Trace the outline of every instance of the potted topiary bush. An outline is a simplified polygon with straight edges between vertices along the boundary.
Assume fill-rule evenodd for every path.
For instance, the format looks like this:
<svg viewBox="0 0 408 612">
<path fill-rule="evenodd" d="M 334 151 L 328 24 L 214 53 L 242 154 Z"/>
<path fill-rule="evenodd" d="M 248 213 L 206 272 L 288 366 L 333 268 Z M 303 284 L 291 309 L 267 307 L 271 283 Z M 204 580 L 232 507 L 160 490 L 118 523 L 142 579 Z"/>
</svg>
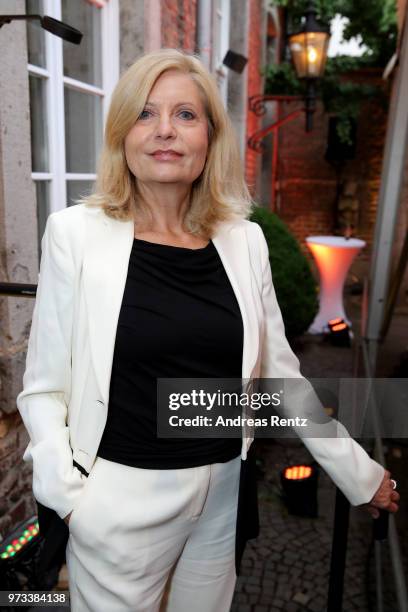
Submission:
<svg viewBox="0 0 408 612">
<path fill-rule="evenodd" d="M 286 335 L 290 339 L 300 335 L 306 331 L 316 316 L 318 309 L 318 290 L 308 261 L 295 238 L 290 232 L 284 222 L 275 214 L 263 207 L 257 206 L 253 208 L 249 219 L 259 224 L 263 232 L 269 248 L 269 254 L 274 286 L 284 322 Z"/>
</svg>

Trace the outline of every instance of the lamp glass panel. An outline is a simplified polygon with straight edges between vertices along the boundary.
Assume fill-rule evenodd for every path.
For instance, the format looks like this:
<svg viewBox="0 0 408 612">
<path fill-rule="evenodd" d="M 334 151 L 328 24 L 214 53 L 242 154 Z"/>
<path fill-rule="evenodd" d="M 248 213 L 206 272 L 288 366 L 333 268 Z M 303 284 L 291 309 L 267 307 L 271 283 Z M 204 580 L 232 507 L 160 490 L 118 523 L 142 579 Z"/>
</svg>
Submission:
<svg viewBox="0 0 408 612">
<path fill-rule="evenodd" d="M 91 84 L 95 86 L 102 87 L 102 64 L 101 59 L 102 53 L 101 40 L 102 42 L 101 29 L 101 10 L 83 1 L 62 0 L 61 4 L 62 14 L 62 21 L 79 30 L 84 35 L 80 45 L 75 45 L 63 40 L 63 53 L 64 75 L 85 83 Z"/>
<path fill-rule="evenodd" d="M 45 32 L 42 27 L 39 20 L 28 20 L 26 23 L 28 58 L 29 63 L 46 69 L 45 38 Z M 43 4 L 42 0 L 26 0 L 26 14 L 35 14 L 43 15 Z"/>
<path fill-rule="evenodd" d="M 97 161 L 102 142 L 102 101 L 100 97 L 94 94 L 86 93 L 77 91 L 65 86 L 65 134 L 66 156 L 66 171 L 73 173 L 95 173 Z"/>
<path fill-rule="evenodd" d="M 46 82 L 44 78 L 29 74 L 30 111 L 31 142 L 32 172 L 49 172 L 49 161 L 47 135 L 47 123 L 46 119 L 47 115 L 46 99 L 45 90 Z"/>
<path fill-rule="evenodd" d="M 322 76 L 324 70 L 327 57 L 327 50 L 329 38 L 328 33 L 322 32 L 304 32 L 291 36 L 289 44 L 293 60 L 298 78 L 317 78 Z"/>
<path fill-rule="evenodd" d="M 299 33 L 290 37 L 290 41 L 289 44 L 292 57 L 295 67 L 298 78 L 305 78 L 307 75 L 307 65 L 305 36 L 303 33 Z"/>
<path fill-rule="evenodd" d="M 328 33 L 320 32 L 313 32 L 311 33 L 306 33 L 305 38 L 306 46 L 307 76 L 311 78 L 317 78 L 322 76 L 325 64 L 327 44 L 329 37 Z"/>
</svg>

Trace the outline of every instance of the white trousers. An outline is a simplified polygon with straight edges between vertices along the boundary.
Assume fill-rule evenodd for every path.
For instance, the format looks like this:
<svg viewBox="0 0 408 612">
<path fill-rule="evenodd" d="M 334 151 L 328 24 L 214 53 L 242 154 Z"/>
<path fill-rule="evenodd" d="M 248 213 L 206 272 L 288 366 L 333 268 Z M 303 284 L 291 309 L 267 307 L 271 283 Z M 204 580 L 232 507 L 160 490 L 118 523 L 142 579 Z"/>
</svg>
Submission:
<svg viewBox="0 0 408 612">
<path fill-rule="evenodd" d="M 235 561 L 235 535 L 241 456 L 228 462 L 183 469 L 155 470 L 131 467 L 97 457 L 69 523 L 70 535 L 66 551 L 71 605 L 71 612 L 177 612 L 229 612 L 236 582 Z M 167 604 L 162 600 L 167 581 Z"/>
</svg>

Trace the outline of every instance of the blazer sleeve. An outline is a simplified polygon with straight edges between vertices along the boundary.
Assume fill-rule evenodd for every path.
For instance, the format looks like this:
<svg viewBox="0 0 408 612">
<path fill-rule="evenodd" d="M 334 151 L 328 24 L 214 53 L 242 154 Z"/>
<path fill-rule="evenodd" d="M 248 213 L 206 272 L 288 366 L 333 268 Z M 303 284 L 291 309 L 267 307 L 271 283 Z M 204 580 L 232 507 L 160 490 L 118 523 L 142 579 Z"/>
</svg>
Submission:
<svg viewBox="0 0 408 612">
<path fill-rule="evenodd" d="M 23 389 L 16 398 L 17 406 L 30 437 L 30 441 L 23 455 L 23 460 L 33 464 L 33 495 L 40 503 L 56 511 L 62 519 L 72 510 L 84 484 L 84 477 L 74 465 L 67 420 L 67 406 L 69 402 L 71 381 L 71 344 L 73 321 L 75 282 L 75 268 L 73 255 L 70 248 L 66 230 L 58 213 L 53 213 L 48 217 L 41 243 L 42 249 L 39 277 L 26 358 L 26 368 L 23 377 Z"/>
<path fill-rule="evenodd" d="M 302 441 L 314 458 L 327 473 L 353 506 L 369 502 L 372 498 L 381 484 L 384 474 L 384 467 L 372 459 L 359 443 L 351 438 L 345 427 L 339 422 L 333 419 L 336 425 L 337 437 L 323 437 L 323 424 L 322 428 L 322 437 L 301 437 Z M 285 335 L 285 328 L 273 285 L 272 274 L 269 259 L 268 245 L 261 228 L 257 224 L 261 251 L 262 273 L 262 296 L 265 327 L 261 357 L 261 367 L 260 374 L 261 378 L 296 378 L 303 377 L 300 371 L 300 362 L 291 349 Z"/>
</svg>

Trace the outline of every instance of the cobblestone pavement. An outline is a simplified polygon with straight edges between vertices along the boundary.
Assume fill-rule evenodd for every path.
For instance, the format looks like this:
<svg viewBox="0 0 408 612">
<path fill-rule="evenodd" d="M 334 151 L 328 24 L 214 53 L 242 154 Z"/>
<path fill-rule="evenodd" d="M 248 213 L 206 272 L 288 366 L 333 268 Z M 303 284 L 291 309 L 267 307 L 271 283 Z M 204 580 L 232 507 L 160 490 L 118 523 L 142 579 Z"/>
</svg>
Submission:
<svg viewBox="0 0 408 612">
<path fill-rule="evenodd" d="M 280 471 L 290 463 L 310 462 L 314 459 L 300 440 L 258 440 L 258 455 L 263 463 L 264 475 L 258 480 L 261 529 L 258 539 L 249 541 L 243 558 L 241 574 L 237 581 L 231 612 L 325 612 L 327 603 L 335 502 L 335 486 L 323 470 L 319 470 L 318 498 L 319 516 L 314 519 L 289 515 L 280 495 Z M 347 612 L 370 612 L 375 610 L 375 587 L 376 583 L 372 532 L 373 520 L 363 508 L 351 507 L 342 611 Z M 302 374 L 311 378 L 351 377 L 353 373 L 353 348 L 332 347 L 322 336 L 304 335 L 293 347 L 300 360 Z M 392 376 L 392 369 L 397 363 L 400 352 L 408 347 L 408 334 L 407 315 L 394 317 L 387 341 L 381 348 L 380 377 Z M 408 485 L 405 466 L 408 460 L 407 440 L 392 440 L 385 443 L 386 465 L 397 481 L 402 500 L 408 499 Z M 384 599 L 384 612 L 398 612 L 388 542 L 381 545 L 383 569 Z M 406 575 L 408 578 L 408 510 L 406 500 L 395 517 Z M 356 338 L 359 328 L 359 297 L 349 297 L 345 307 L 353 322 Z"/>
</svg>

